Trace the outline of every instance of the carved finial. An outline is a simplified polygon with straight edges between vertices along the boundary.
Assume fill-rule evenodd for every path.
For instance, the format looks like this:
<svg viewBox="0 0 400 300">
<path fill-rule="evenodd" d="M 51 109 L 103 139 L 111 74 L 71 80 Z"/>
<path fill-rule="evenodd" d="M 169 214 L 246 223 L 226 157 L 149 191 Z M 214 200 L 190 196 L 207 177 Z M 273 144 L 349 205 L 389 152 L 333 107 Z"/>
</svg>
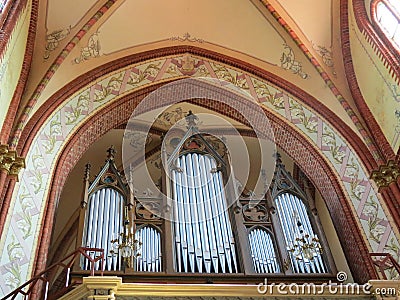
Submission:
<svg viewBox="0 0 400 300">
<path fill-rule="evenodd" d="M 194 115 L 190 109 L 189 111 L 185 118 L 187 123 L 187 128 L 194 127 L 196 127 L 198 119 L 198 118 L 195 114 Z"/>
<path fill-rule="evenodd" d="M 85 165 L 84 178 L 84 180 L 89 180 L 90 175 L 90 171 L 91 165 L 92 164 L 88 163 Z"/>
<path fill-rule="evenodd" d="M 84 208 L 87 206 L 88 200 L 88 196 L 89 182 L 90 170 L 91 166 L 88 162 L 85 166 L 84 177 L 83 179 L 84 185 L 82 193 L 82 196 L 81 207 Z"/>
<path fill-rule="evenodd" d="M 134 169 L 131 163 L 129 166 L 127 170 L 128 173 L 126 177 L 127 177 L 127 179 L 129 190 L 128 205 L 127 203 L 128 209 L 130 211 L 135 204 L 135 202 L 136 198 L 134 192 L 134 188 L 133 171 Z"/>
<path fill-rule="evenodd" d="M 275 157 L 276 161 L 276 165 L 279 166 L 283 166 L 283 163 L 281 159 L 281 154 L 278 152 L 276 152 L 272 155 Z"/>
<path fill-rule="evenodd" d="M 109 149 L 108 147 L 107 153 L 108 151 L 107 159 L 110 160 L 114 160 L 116 152 L 114 145 L 111 145 Z"/>
</svg>

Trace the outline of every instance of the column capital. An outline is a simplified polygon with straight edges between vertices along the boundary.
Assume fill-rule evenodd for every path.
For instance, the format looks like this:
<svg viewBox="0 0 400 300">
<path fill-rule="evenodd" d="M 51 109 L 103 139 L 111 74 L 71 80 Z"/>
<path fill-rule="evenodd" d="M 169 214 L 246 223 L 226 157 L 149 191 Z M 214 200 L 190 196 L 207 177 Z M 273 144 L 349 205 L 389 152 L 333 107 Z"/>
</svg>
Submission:
<svg viewBox="0 0 400 300">
<path fill-rule="evenodd" d="M 22 157 L 18 156 L 16 151 L 14 150 L 10 150 L 9 146 L 5 144 L 0 144 L 0 170 L 4 170 L 9 174 L 13 176 L 17 176 L 18 178 L 18 175 L 21 169 L 25 167 L 25 159 Z"/>
<path fill-rule="evenodd" d="M 376 184 L 378 188 L 388 187 L 391 183 L 396 182 L 398 178 L 400 175 L 400 168 L 398 164 L 394 161 L 393 160 L 389 160 L 386 164 L 379 166 L 379 169 L 372 172 L 371 174 L 371 178 Z"/>
</svg>

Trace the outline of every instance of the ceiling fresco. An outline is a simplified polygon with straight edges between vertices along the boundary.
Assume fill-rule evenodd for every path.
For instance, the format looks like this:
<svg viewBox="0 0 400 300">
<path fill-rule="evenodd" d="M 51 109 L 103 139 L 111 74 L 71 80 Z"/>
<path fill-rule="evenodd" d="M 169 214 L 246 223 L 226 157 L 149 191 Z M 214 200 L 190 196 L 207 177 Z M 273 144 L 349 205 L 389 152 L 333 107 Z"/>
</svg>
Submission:
<svg viewBox="0 0 400 300">
<path fill-rule="evenodd" d="M 301 7 L 288 1 L 272 2 L 282 14 L 294 14 L 287 19 L 292 22 L 294 30 L 303 35 L 311 55 L 320 61 L 321 69 L 317 69 L 297 46 L 293 39 L 266 8 L 264 1 L 256 0 L 208 1 L 180 0 L 167 1 L 157 0 L 150 7 L 145 0 L 127 1 L 123 0 L 89 1 L 82 5 L 74 5 L 75 0 L 60 9 L 60 0 L 41 2 L 37 37 L 33 63 L 27 87 L 22 103 L 30 103 L 29 117 L 56 92 L 75 78 L 94 68 L 134 53 L 165 47 L 188 45 L 219 52 L 263 68 L 293 83 L 316 98 L 352 126 L 352 121 L 334 93 L 330 92 L 325 79 L 321 78 L 321 70 L 331 75 L 333 82 L 352 106 L 352 100 L 345 81 L 345 76 L 340 76 L 341 67 L 334 65 L 335 58 L 331 54 L 332 41 L 338 40 L 332 36 L 331 21 L 332 9 L 331 0 L 316 1 L 318 9 L 310 18 L 306 6 Z M 318 20 L 321 26 L 311 26 L 310 19 Z M 354 131 L 358 134 L 357 128 L 353 127 Z"/>
</svg>

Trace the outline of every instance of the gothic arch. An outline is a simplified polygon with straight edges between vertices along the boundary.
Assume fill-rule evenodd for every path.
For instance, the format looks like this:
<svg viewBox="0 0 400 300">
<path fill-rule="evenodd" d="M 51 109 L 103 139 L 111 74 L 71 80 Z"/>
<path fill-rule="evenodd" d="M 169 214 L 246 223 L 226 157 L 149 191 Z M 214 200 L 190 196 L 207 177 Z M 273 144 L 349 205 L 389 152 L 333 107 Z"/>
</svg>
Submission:
<svg viewBox="0 0 400 300">
<path fill-rule="evenodd" d="M 320 191 L 331 214 L 342 243 L 345 252 L 357 281 L 364 281 L 373 276 L 373 267 L 369 263 L 368 249 L 360 231 L 357 224 L 354 219 L 343 189 L 336 176 L 326 161 L 321 155 L 298 131 L 276 115 L 265 109 L 264 111 L 270 120 L 275 136 L 277 145 L 292 157 L 306 172 L 315 185 L 320 187 Z M 56 164 L 57 168 L 54 173 L 52 181 L 53 183 L 48 200 L 48 205 L 45 216 L 41 242 L 38 248 L 36 263 L 38 271 L 44 267 L 41 263 L 43 255 L 47 252 L 50 240 L 50 233 L 44 228 L 52 228 L 57 196 L 66 181 L 66 175 L 70 172 L 81 156 L 90 146 L 94 142 L 109 130 L 120 126 L 128 121 L 131 113 L 140 101 L 149 93 L 158 87 L 154 86 L 121 98 L 111 105 L 104 108 L 82 125 L 65 146 Z M 236 115 L 228 106 L 222 104 L 216 105 L 211 101 L 203 101 L 200 106 L 210 109 L 241 122 L 246 121 Z M 242 106 L 247 105 L 242 98 L 235 95 L 235 101 L 240 102 Z"/>
<path fill-rule="evenodd" d="M 378 166 L 370 152 L 359 137 L 338 117 L 329 109 L 313 97 L 290 82 L 268 71 L 241 60 L 208 50 L 192 46 L 177 46 L 152 50 L 137 54 L 130 55 L 108 63 L 89 71 L 66 85 L 47 100 L 30 119 L 24 128 L 17 146 L 17 151 L 23 156 L 25 156 L 36 133 L 45 121 L 52 114 L 53 109 L 61 105 L 75 93 L 99 78 L 105 75 L 138 63 L 164 57 L 167 58 L 174 55 L 181 55 L 187 53 L 195 55 L 231 66 L 232 67 L 264 79 L 276 86 L 286 91 L 314 110 L 326 120 L 350 143 L 362 160 L 367 170 L 370 171 L 375 170 Z M 194 74 L 181 76 L 184 78 L 190 77 Z"/>
<path fill-rule="evenodd" d="M 280 108 L 266 102 L 262 98 L 258 99 L 274 127 L 277 144 L 285 151 L 305 170 L 309 170 L 307 174 L 320 189 L 330 211 L 337 230 L 342 238 L 341 243 L 349 260 L 356 281 L 364 281 L 373 276 L 374 272 L 367 255 L 370 249 L 384 249 L 390 237 L 397 241 L 391 225 L 387 219 L 380 220 L 385 226 L 386 241 L 377 245 L 366 238 L 359 228 L 359 222 L 365 221 L 363 207 L 353 207 L 348 193 L 359 193 L 360 190 L 349 190 L 349 183 L 354 182 L 350 175 L 346 171 L 348 162 L 354 161 L 358 170 L 355 180 L 360 183 L 356 187 L 362 189 L 359 200 L 365 202 L 367 197 L 372 197 L 384 213 L 382 206 L 365 172 L 370 171 L 374 166 L 374 161 L 357 136 L 350 131 L 347 126 L 322 105 L 311 109 L 302 103 L 311 104 L 317 102 L 312 97 L 284 80 L 250 65 L 200 49 L 194 49 L 190 47 L 176 47 L 125 58 L 103 66 L 101 74 L 96 74 L 97 68 L 69 84 L 50 99 L 47 104 L 36 113 L 24 129 L 18 148 L 27 159 L 27 168 L 22 177 L 20 187 L 15 189 L 13 197 L 14 201 L 8 221 L 17 222 L 15 218 L 21 210 L 20 203 L 23 198 L 26 204 L 29 198 L 38 211 L 32 218 L 36 227 L 26 229 L 23 225 L 11 227 L 9 232 L 3 233 L 2 245 L 14 242 L 20 242 L 23 259 L 19 260 L 25 269 L 22 280 L 29 276 L 28 263 L 34 264 L 34 272 L 41 270 L 44 266 L 53 220 L 56 199 L 66 177 L 80 156 L 94 141 L 108 130 L 124 124 L 137 104 L 150 92 L 166 82 L 189 76 L 183 75 L 173 78 L 156 81 L 137 87 L 110 101 L 105 101 L 79 117 L 73 122 L 69 122 L 65 115 L 77 104 L 79 95 L 96 88 L 97 81 L 89 87 L 89 83 L 103 75 L 114 75 L 119 71 L 128 72 L 134 63 L 136 69 L 148 61 L 174 57 L 177 62 L 182 55 L 189 52 L 200 62 L 215 61 L 219 64 L 224 64 L 228 71 L 269 85 L 281 96 L 284 104 L 288 104 L 290 99 L 300 105 L 298 109 L 313 123 L 308 125 L 296 116 L 288 115 Z M 322 140 L 323 134 L 329 132 L 334 135 L 334 141 L 340 154 L 337 158 L 341 163 L 329 159 L 330 148 Z M 236 115 L 232 115 L 224 106 L 214 107 L 207 101 L 202 105 L 242 122 Z M 34 232 L 41 235 L 40 244 L 31 248 L 25 244 L 37 237 Z M 35 181 L 35 172 L 42 172 L 42 182 Z M 51 126 L 58 126 L 53 136 L 46 134 L 51 132 Z M 355 210 L 360 210 L 358 222 L 355 214 Z M 228 96 L 237 95 L 229 91 L 225 91 Z M 26 232 L 30 233 L 26 239 L 21 239 Z M 313 132 L 308 136 L 305 126 L 309 126 L 308 131 Z M 23 190 L 31 185 L 33 190 Z M 344 239 L 350 235 L 354 239 Z M 213 55 L 222 57 L 217 60 Z M 250 105 L 259 105 L 252 102 Z M 240 97 L 236 99 L 243 102 Z"/>
</svg>

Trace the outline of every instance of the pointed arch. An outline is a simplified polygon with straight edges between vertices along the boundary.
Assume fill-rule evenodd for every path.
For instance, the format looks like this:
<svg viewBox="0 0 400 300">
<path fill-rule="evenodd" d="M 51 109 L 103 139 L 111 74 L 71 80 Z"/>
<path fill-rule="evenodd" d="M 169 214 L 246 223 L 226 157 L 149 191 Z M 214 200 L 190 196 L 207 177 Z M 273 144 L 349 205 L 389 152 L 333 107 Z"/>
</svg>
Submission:
<svg viewBox="0 0 400 300">
<path fill-rule="evenodd" d="M 321 193 L 330 211 L 345 253 L 349 260 L 355 279 L 361 282 L 375 275 L 373 266 L 369 264 L 368 249 L 359 230 L 353 230 L 358 226 L 352 216 L 350 205 L 346 199 L 346 196 L 335 174 L 320 153 L 304 139 L 302 135 L 279 117 L 267 110 L 263 110 L 272 122 L 278 146 L 290 155 L 298 165 L 302 166 L 316 186 L 321 188 Z M 49 199 L 49 205 L 54 206 L 54 202 L 57 188 L 62 187 L 65 179 L 61 174 L 67 174 L 72 167 L 80 159 L 80 153 L 85 151 L 95 140 L 117 124 L 123 124 L 130 116 L 130 112 L 145 95 L 155 88 L 149 87 L 134 95 L 129 95 L 110 106 L 103 109 L 80 128 L 69 143 L 65 147 L 58 161 L 54 179 L 57 184 L 53 187 Z M 201 106 L 207 107 L 239 121 L 245 121 L 227 113 L 228 109 L 222 105 L 214 108 L 211 101 L 206 101 Z M 48 244 L 44 238 L 39 252 L 46 253 Z M 46 227 L 51 227 L 52 218 L 48 217 Z M 120 118 L 116 119 L 112 117 L 117 112 Z M 105 120 L 115 119 L 114 124 Z M 352 236 L 344 240 L 344 236 Z M 49 211 L 50 216 L 55 212 Z M 358 249 L 356 254 L 353 249 Z M 336 207 L 342 207 L 338 211 Z M 343 210 L 347 214 L 342 214 Z M 236 99 L 242 102 L 244 100 Z"/>
</svg>

